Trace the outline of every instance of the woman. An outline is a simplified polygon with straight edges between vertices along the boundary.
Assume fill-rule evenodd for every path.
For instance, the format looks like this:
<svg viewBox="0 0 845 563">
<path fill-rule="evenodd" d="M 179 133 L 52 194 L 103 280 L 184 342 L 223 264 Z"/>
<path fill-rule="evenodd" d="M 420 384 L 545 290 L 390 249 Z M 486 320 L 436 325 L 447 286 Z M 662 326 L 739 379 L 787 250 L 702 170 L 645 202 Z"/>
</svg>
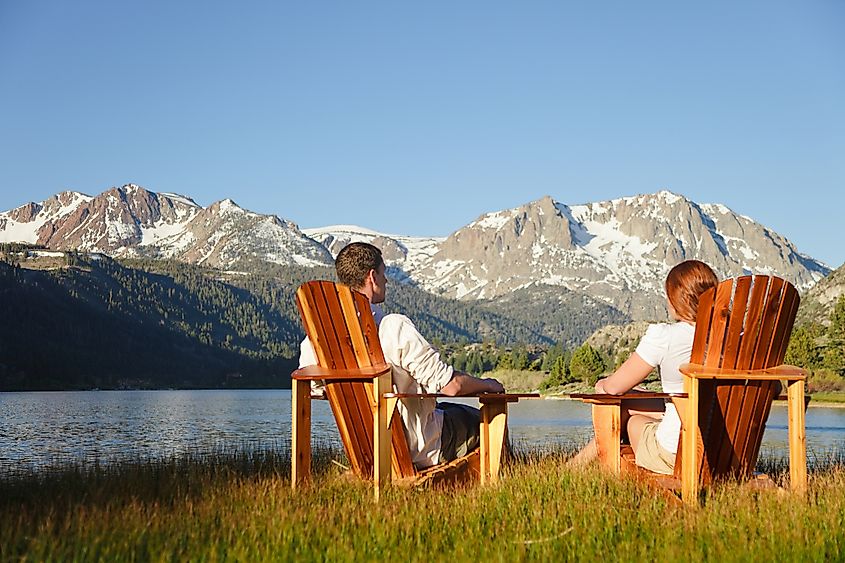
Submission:
<svg viewBox="0 0 845 563">
<path fill-rule="evenodd" d="M 688 260 L 677 265 L 668 273 L 665 286 L 669 315 L 676 322 L 655 324 L 649 327 L 634 353 L 611 375 L 598 381 L 595 387 L 596 392 L 617 395 L 631 391 L 649 375 L 654 368 L 659 368 L 663 393 L 683 393 L 683 377 L 679 370 L 680 365 L 689 361 L 694 337 L 698 301 L 701 293 L 719 284 L 716 275 L 708 265 L 696 260 Z M 674 466 L 681 425 L 679 416 L 671 401 L 651 400 L 625 401 L 621 422 L 636 456 L 637 465 L 656 473 L 672 474 Z M 569 462 L 574 465 L 586 464 L 597 456 L 597 449 L 594 439 Z"/>
</svg>

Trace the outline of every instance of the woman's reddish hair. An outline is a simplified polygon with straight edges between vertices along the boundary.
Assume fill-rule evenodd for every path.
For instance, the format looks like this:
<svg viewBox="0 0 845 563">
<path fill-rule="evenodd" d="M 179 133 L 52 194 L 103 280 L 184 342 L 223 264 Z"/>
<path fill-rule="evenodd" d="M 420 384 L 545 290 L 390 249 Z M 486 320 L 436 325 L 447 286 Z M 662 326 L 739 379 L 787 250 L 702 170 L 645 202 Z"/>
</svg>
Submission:
<svg viewBox="0 0 845 563">
<path fill-rule="evenodd" d="M 706 264 L 697 260 L 688 260 L 678 264 L 671 269 L 667 277 L 665 286 L 667 297 L 679 320 L 695 323 L 699 299 L 702 293 L 718 284 L 718 278 L 711 268 Z"/>
</svg>

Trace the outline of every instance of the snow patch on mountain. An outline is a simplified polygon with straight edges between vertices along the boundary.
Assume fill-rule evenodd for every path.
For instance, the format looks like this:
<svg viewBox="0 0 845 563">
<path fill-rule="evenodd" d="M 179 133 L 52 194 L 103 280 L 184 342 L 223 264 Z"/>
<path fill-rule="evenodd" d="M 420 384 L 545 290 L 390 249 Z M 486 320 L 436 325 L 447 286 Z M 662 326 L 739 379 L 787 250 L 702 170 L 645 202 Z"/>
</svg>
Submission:
<svg viewBox="0 0 845 563">
<path fill-rule="evenodd" d="M 390 276 L 434 293 L 460 299 L 501 299 L 530 286 L 543 285 L 581 294 L 585 300 L 606 302 L 635 318 L 662 318 L 665 314 L 662 283 L 669 268 L 683 260 L 695 257 L 712 265 L 721 278 L 755 272 L 777 274 L 804 290 L 825 276 L 830 268 L 797 251 L 787 239 L 721 204 L 698 204 L 668 190 L 570 206 L 547 196 L 518 207 L 484 214 L 447 237 L 416 237 L 383 233 L 351 224 L 300 230 L 294 222 L 271 215 L 262 215 L 242 208 L 229 198 L 202 208 L 187 196 L 169 193 L 154 193 L 132 183 L 92 197 L 76 192 L 63 192 L 40 203 L 31 203 L 0 214 L 0 242 L 34 242 L 57 250 L 76 249 L 113 255 L 176 259 L 222 269 L 248 269 L 249 262 L 266 262 L 304 267 L 330 266 L 340 249 L 351 242 L 369 242 L 381 248 Z"/>
</svg>

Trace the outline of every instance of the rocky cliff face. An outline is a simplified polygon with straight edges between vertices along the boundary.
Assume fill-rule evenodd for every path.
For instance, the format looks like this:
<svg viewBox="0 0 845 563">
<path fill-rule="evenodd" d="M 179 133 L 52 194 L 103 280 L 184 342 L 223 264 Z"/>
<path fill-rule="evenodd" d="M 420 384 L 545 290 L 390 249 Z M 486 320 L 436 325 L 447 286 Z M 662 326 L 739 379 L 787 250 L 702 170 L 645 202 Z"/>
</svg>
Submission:
<svg viewBox="0 0 845 563">
<path fill-rule="evenodd" d="M 357 227 L 341 226 L 301 231 L 291 221 L 242 209 L 229 199 L 202 208 L 187 197 L 152 192 L 130 184 L 92 197 L 65 191 L 41 203 L 30 203 L 0 215 L 0 240 L 39 243 L 51 248 L 96 251 L 116 256 L 139 256 L 176 259 L 223 269 L 248 268 L 251 261 L 307 266 L 332 265 L 332 257 L 350 241 L 369 241 L 382 248 L 392 277 L 445 297 L 479 300 L 501 300 L 514 295 L 549 295 L 548 288 L 583 296 L 586 302 L 605 304 L 629 319 L 645 320 L 666 318 L 662 284 L 669 269 L 681 260 L 695 258 L 709 263 L 721 278 L 751 273 L 780 275 L 804 291 L 828 274 L 828 267 L 798 252 L 788 240 L 750 219 L 717 204 L 700 204 L 668 191 L 571 206 L 546 197 L 513 209 L 487 213 L 443 239 L 389 235 Z"/>
<path fill-rule="evenodd" d="M 232 200 L 223 200 L 204 209 L 189 198 L 172 194 L 158 194 L 134 185 L 125 185 L 92 197 L 74 192 L 62 192 L 40 204 L 30 203 L 0 215 L 0 241 L 17 241 L 33 243 L 56 249 L 100 252 L 114 256 L 169 258 L 226 269 L 251 260 L 283 264 L 328 265 L 332 258 L 325 248 L 300 232 L 295 224 L 274 216 L 256 214 L 240 208 Z"/>
<path fill-rule="evenodd" d="M 805 291 L 828 273 L 828 267 L 798 252 L 788 240 L 748 218 L 736 214 L 722 205 L 701 205 L 668 191 L 580 205 L 566 205 L 547 197 L 513 209 L 486 214 L 441 241 L 427 245 L 425 255 L 408 252 L 393 264 L 400 279 L 405 278 L 432 292 L 459 299 L 498 299 L 527 287 L 552 286 L 575 291 L 615 307 L 633 319 L 663 319 L 666 315 L 662 286 L 669 269 L 682 260 L 695 258 L 709 263 L 721 278 L 751 273 L 780 275 Z M 333 235 L 329 227 L 320 234 L 325 240 Z"/>
<path fill-rule="evenodd" d="M 837 302 L 845 293 L 845 265 L 841 265 L 803 295 L 797 316 L 796 322 L 800 324 L 809 323 L 818 323 L 826 326 L 830 324 L 830 316 Z"/>
</svg>

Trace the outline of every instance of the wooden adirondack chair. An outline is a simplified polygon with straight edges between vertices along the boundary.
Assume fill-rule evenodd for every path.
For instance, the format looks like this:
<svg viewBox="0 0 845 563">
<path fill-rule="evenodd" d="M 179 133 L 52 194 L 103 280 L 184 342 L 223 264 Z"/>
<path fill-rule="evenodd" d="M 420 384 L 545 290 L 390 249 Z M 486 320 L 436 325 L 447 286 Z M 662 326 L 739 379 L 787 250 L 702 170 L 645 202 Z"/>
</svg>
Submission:
<svg viewBox="0 0 845 563">
<path fill-rule="evenodd" d="M 681 490 L 685 503 L 697 502 L 700 487 L 719 479 L 730 478 L 746 479 L 752 476 L 772 401 L 779 397 L 783 380 L 788 388 L 789 451 L 791 489 L 802 494 L 806 490 L 805 401 L 804 390 L 806 373 L 798 367 L 782 365 L 799 302 L 798 293 L 792 285 L 777 277 L 761 276 L 745 276 L 724 281 L 700 297 L 691 361 L 680 368 L 684 376 L 684 394 L 632 393 L 623 395 L 577 394 L 571 396 L 593 404 L 593 421 L 600 463 L 614 472 L 632 472 L 651 475 L 665 486 Z M 621 443 L 620 412 L 626 401 L 649 398 L 672 399 L 683 423 L 673 477 L 657 476 L 635 465 L 633 449 Z"/>
<path fill-rule="evenodd" d="M 480 448 L 462 458 L 424 470 L 416 470 L 412 462 L 401 418 L 395 408 L 397 400 L 414 400 L 445 396 L 440 394 L 401 394 L 393 392 L 390 365 L 385 362 L 375 322 L 367 298 L 346 286 L 326 281 L 313 281 L 303 284 L 297 291 L 296 298 L 305 330 L 315 350 L 319 365 L 296 370 L 292 375 L 292 487 L 296 487 L 310 478 L 310 427 L 311 409 L 310 384 L 314 379 L 323 381 L 345 451 L 356 475 L 374 481 L 376 499 L 381 488 L 390 481 L 413 486 L 429 483 L 464 481 L 478 479 L 483 483 L 496 481 L 505 451 L 507 404 L 526 396 L 540 396 L 535 394 L 488 394 L 479 396 L 482 417 Z"/>
</svg>

